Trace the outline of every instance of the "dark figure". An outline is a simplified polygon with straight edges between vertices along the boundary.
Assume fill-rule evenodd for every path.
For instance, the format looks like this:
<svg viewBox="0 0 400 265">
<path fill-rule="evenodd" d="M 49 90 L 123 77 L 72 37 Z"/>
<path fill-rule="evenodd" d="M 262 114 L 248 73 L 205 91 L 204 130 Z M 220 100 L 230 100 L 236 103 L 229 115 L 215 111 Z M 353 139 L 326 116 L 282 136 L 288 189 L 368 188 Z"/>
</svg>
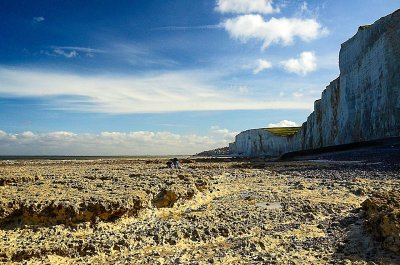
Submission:
<svg viewBox="0 0 400 265">
<path fill-rule="evenodd" d="M 173 158 L 172 161 L 173 164 L 175 169 L 179 169 L 180 168 L 179 164 L 179 160 L 177 158 Z"/>
<path fill-rule="evenodd" d="M 166 163 L 167 167 L 168 168 L 172 168 L 172 161 L 169 161 Z"/>
</svg>

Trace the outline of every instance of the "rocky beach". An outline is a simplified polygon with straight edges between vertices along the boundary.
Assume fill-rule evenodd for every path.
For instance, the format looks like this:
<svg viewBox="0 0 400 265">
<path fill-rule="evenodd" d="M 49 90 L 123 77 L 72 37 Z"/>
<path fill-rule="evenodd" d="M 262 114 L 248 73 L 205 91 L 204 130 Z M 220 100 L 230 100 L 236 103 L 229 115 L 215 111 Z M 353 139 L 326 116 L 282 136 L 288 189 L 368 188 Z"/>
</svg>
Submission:
<svg viewBox="0 0 400 265">
<path fill-rule="evenodd" d="M 0 259 L 1 263 L 44 264 L 400 264 L 400 187 L 399 144 L 380 148 L 370 148 L 304 158 L 293 161 L 275 161 L 263 159 L 245 159 L 189 157 L 180 159 L 182 166 L 180 170 L 165 168 L 166 158 L 132 158 L 77 160 L 4 160 L 0 162 L 0 238 Z"/>
<path fill-rule="evenodd" d="M 70 1 L 0 1 L 0 264 L 42 264 L 241 265 L 287 264 L 400 265 L 400 12 L 398 0 L 339 1 L 231 0 L 185 1 Z"/>
</svg>

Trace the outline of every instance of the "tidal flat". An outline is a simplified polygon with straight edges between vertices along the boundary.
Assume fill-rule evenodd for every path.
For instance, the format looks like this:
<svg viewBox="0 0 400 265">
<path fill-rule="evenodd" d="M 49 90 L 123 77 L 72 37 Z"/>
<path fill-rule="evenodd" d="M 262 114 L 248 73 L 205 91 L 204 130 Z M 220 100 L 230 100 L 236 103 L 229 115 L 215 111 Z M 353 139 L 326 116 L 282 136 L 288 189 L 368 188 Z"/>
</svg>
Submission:
<svg viewBox="0 0 400 265">
<path fill-rule="evenodd" d="M 16 160 L 0 161 L 0 263 L 42 264 L 400 264 L 400 169 L 398 163 L 358 161 L 351 163 L 347 161 L 315 160 L 276 162 L 258 159 L 204 158 L 189 157 L 180 159 L 181 169 L 165 168 L 167 158 L 134 158 L 79 160 Z"/>
</svg>

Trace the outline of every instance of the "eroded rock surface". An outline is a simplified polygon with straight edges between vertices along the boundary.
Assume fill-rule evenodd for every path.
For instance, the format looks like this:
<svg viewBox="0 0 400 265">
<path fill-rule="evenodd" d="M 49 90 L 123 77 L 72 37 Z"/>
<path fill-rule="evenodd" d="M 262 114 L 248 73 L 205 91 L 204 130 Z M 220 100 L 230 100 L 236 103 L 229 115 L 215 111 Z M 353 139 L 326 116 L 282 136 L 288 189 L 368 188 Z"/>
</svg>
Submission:
<svg viewBox="0 0 400 265">
<path fill-rule="evenodd" d="M 367 228 L 377 240 L 382 241 L 384 247 L 389 250 L 400 255 L 400 191 L 399 190 L 376 194 L 362 203 L 362 206 L 367 215 L 367 219 L 365 224 Z"/>
<path fill-rule="evenodd" d="M 0 162 L 1 177 L 15 179 L 14 176 L 42 176 L 30 182 L 14 181 L 0 187 L 0 213 L 2 222 L 0 228 L 0 262 L 42 264 L 205 264 L 365 264 L 372 262 L 383 264 L 399 264 L 399 255 L 378 247 L 382 244 L 378 239 L 368 238 L 369 232 L 364 230 L 361 203 L 375 194 L 400 189 L 398 168 L 392 165 L 372 164 L 353 164 L 337 162 L 312 162 L 308 161 L 276 163 L 261 160 L 231 161 L 227 159 L 182 159 L 182 170 L 168 169 L 164 167 L 166 159 L 127 159 L 84 161 L 32 161 Z"/>
<path fill-rule="evenodd" d="M 152 203 L 155 207 L 159 208 L 172 207 L 178 199 L 178 197 L 176 193 L 172 191 L 163 189 L 158 193 L 152 201 Z"/>
</svg>

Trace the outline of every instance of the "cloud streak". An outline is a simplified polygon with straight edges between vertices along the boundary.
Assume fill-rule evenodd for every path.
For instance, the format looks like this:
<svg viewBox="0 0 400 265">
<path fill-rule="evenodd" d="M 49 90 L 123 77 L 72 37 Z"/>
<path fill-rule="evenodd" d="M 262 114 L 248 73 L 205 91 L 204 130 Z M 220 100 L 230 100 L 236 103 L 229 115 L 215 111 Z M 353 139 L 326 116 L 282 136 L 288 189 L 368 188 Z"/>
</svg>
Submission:
<svg viewBox="0 0 400 265">
<path fill-rule="evenodd" d="M 44 17 L 40 16 L 38 17 L 33 17 L 33 19 L 32 19 L 34 23 L 39 23 L 44 21 L 46 19 Z"/>
<path fill-rule="evenodd" d="M 139 76 L 108 76 L 104 75 L 82 76 L 71 74 L 33 71 L 20 69 L 8 69 L 0 67 L 0 94 L 17 97 L 40 97 L 49 99 L 57 109 L 104 113 L 146 113 L 192 111 L 220 110 L 283 109 L 310 109 L 310 103 L 287 101 L 264 101 L 257 98 L 246 97 L 236 90 L 220 89 L 215 86 L 219 77 L 209 72 L 194 71 L 158 72 Z"/>
<path fill-rule="evenodd" d="M 78 56 L 78 54 L 75 50 L 69 51 L 65 51 L 61 49 L 54 49 L 53 52 L 54 55 L 57 55 L 62 56 L 66 58 L 74 58 Z"/>
<path fill-rule="evenodd" d="M 55 49 L 65 50 L 70 51 L 74 51 L 88 53 L 106 53 L 106 51 L 104 50 L 91 48 L 87 47 L 69 46 L 50 46 L 50 48 Z"/>
<path fill-rule="evenodd" d="M 66 46 L 50 46 L 49 48 L 52 50 L 43 51 L 41 52 L 49 56 L 59 56 L 64 57 L 69 59 L 78 57 L 80 54 L 84 54 L 89 57 L 93 57 L 95 55 L 93 54 L 108 53 L 104 50 L 96 49 L 86 47 Z"/>
</svg>

